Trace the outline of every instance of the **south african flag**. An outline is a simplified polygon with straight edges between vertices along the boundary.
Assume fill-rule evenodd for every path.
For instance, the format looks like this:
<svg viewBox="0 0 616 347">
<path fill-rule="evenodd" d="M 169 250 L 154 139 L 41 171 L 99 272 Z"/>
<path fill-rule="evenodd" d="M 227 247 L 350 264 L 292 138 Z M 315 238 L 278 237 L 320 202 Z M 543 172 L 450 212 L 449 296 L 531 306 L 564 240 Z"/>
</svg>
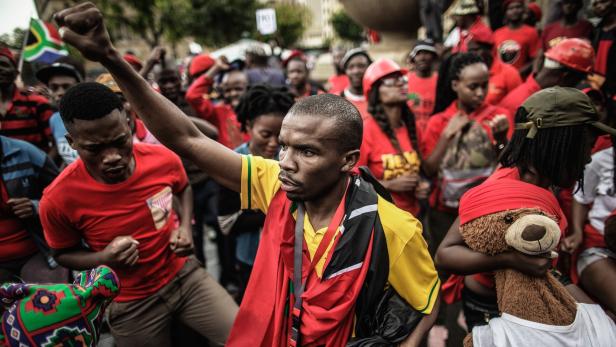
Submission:
<svg viewBox="0 0 616 347">
<path fill-rule="evenodd" d="M 32 18 L 30 21 L 30 27 L 26 44 L 23 52 L 25 61 L 32 62 L 40 62 L 50 64 L 52 63 L 60 57 L 68 54 L 65 45 L 61 39 L 57 29 L 53 24 L 44 22 L 44 21 Z"/>
</svg>

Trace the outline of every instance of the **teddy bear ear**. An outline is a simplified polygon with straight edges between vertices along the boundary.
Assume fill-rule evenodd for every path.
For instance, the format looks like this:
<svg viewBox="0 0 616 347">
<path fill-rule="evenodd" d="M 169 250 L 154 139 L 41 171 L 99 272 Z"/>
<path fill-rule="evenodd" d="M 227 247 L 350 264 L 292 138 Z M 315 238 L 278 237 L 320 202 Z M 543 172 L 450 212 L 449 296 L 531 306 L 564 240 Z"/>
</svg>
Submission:
<svg viewBox="0 0 616 347">
<path fill-rule="evenodd" d="M 546 216 L 537 214 L 530 214 L 522 217 L 515 221 L 507 230 L 505 235 L 506 243 L 513 248 L 525 254 L 534 255 L 549 253 L 556 248 L 560 239 L 560 229 L 557 223 L 552 219 Z"/>
</svg>

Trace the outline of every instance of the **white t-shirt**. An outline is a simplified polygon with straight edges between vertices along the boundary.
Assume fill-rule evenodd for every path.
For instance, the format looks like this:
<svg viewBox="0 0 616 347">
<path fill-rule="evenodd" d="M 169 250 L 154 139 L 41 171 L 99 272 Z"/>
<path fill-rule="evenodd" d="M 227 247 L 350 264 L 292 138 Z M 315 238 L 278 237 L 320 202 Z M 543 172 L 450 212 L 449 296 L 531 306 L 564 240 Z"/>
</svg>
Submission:
<svg viewBox="0 0 616 347">
<path fill-rule="evenodd" d="M 487 325 L 476 327 L 472 330 L 473 343 L 474 347 L 507 347 L 528 346 L 559 347 L 611 347 L 616 346 L 616 325 L 605 313 L 599 305 L 578 303 L 576 319 L 570 326 L 555 326 L 538 323 L 522 319 L 505 313 L 499 318 L 491 319 Z"/>
<path fill-rule="evenodd" d="M 591 225 L 599 232 L 603 235 L 604 223 L 612 211 L 616 210 L 616 190 L 614 187 L 613 172 L 614 168 L 613 153 L 613 148 L 608 148 L 593 154 L 591 163 L 586 166 L 584 174 L 584 184 L 583 189 L 575 189 L 574 199 L 578 202 L 586 205 L 593 204 L 588 216 Z"/>
</svg>

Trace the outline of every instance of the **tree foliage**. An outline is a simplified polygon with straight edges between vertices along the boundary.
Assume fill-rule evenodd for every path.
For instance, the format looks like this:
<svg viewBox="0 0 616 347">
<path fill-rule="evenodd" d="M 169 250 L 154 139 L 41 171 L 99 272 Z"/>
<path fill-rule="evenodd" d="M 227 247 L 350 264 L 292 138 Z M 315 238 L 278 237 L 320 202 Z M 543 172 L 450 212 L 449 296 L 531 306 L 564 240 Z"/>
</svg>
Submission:
<svg viewBox="0 0 616 347">
<path fill-rule="evenodd" d="M 200 43 L 212 46 L 223 45 L 237 40 L 245 34 L 253 31 L 255 26 L 255 16 L 256 0 L 109 0 L 94 0 L 104 13 L 112 37 L 117 38 L 122 36 L 125 30 L 129 30 L 144 40 L 152 47 L 160 44 L 163 38 L 174 44 L 185 37 L 190 36 Z"/>
<path fill-rule="evenodd" d="M 277 3 L 272 6 L 276 11 L 277 31 L 276 33 L 264 37 L 257 34 L 257 38 L 267 40 L 275 38 L 282 47 L 293 47 L 301 38 L 305 32 L 312 18 L 310 10 L 305 5 L 297 3 Z M 253 12 L 253 21 L 256 21 L 256 19 Z"/>
<path fill-rule="evenodd" d="M 191 24 L 189 30 L 184 34 L 192 36 L 200 43 L 211 46 L 219 46 L 234 42 L 244 36 L 248 36 L 256 29 L 256 22 L 255 11 L 257 7 L 255 0 L 191 0 L 192 4 L 191 19 Z"/>
<path fill-rule="evenodd" d="M 349 16 L 348 16 L 344 10 L 340 10 L 332 14 L 330 21 L 337 36 L 344 40 L 349 41 L 355 43 L 360 43 L 363 39 L 363 28 L 358 24 Z"/>
<path fill-rule="evenodd" d="M 2 45 L 16 49 L 21 49 L 23 45 L 26 33 L 26 29 L 20 28 L 15 28 L 12 33 L 5 33 L 0 36 L 0 47 Z"/>
</svg>

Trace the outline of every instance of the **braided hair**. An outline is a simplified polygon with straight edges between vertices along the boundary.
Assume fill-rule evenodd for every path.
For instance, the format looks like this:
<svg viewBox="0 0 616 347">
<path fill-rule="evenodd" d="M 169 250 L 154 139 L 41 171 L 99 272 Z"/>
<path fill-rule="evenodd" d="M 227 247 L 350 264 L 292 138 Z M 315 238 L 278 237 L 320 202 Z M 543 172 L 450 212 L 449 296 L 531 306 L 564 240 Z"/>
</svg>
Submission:
<svg viewBox="0 0 616 347">
<path fill-rule="evenodd" d="M 403 151 L 393 129 L 390 125 L 383 106 L 380 101 L 379 94 L 379 88 L 381 84 L 381 81 L 377 81 L 373 86 L 368 96 L 368 111 L 373 117 L 381 129 L 386 135 L 398 153 L 402 155 Z M 410 141 L 417 155 L 421 158 L 418 143 L 418 139 L 416 125 L 415 116 L 406 103 L 401 104 L 402 109 L 401 118 L 406 127 Z"/>
<path fill-rule="evenodd" d="M 439 77 L 437 83 L 435 106 L 433 114 L 440 113 L 449 107 L 453 101 L 457 100 L 457 95 L 452 86 L 452 81 L 459 79 L 461 71 L 468 66 L 480 63 L 485 64 L 484 60 L 478 55 L 471 53 L 459 53 L 446 57 L 443 61 L 439 69 Z"/>
<path fill-rule="evenodd" d="M 286 87 L 274 87 L 267 85 L 256 85 L 249 88 L 242 96 L 238 105 L 235 109 L 238 121 L 240 122 L 242 131 L 246 132 L 249 124 L 257 118 L 266 114 L 276 114 L 284 117 L 292 106 L 294 102 L 293 96 Z"/>
<path fill-rule="evenodd" d="M 550 184 L 559 188 L 567 188 L 577 181 L 582 188 L 583 184 L 583 174 L 591 144 L 587 139 L 592 138 L 596 135 L 595 131 L 588 125 L 569 126 L 541 129 L 534 138 L 527 138 L 528 129 L 519 129 L 514 132 L 511 140 L 502 152 L 499 159 L 500 164 L 504 167 L 516 167 L 522 175 L 534 169 L 540 177 L 549 180 Z M 528 122 L 528 112 L 523 106 L 516 111 L 515 122 L 520 123 Z"/>
</svg>

